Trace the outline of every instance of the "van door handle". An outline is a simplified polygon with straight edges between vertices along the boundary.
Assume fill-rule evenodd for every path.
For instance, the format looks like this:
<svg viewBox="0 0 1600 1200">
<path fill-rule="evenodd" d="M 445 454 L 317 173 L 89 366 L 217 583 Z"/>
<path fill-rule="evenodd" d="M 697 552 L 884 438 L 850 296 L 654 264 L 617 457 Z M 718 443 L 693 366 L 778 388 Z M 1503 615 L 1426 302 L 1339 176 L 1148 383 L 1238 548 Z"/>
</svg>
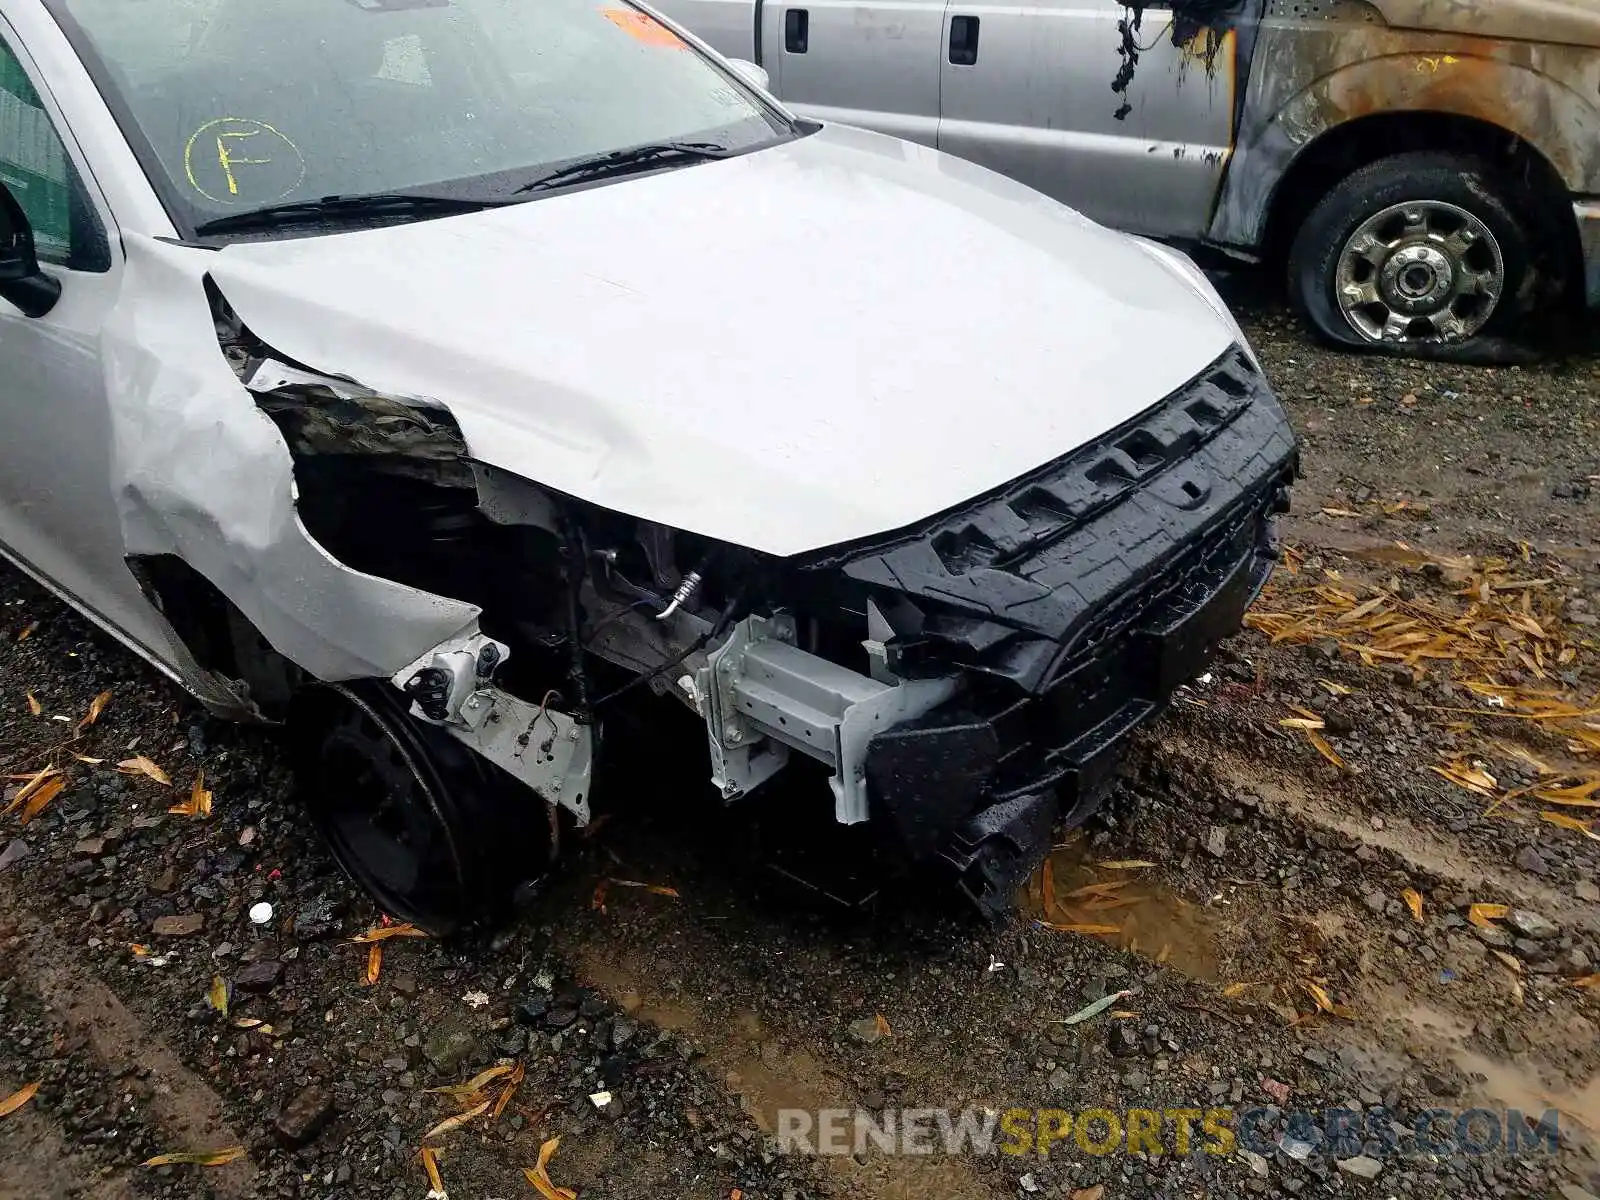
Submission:
<svg viewBox="0 0 1600 1200">
<path fill-rule="evenodd" d="M 784 26 L 784 42 L 786 52 L 798 54 L 808 53 L 809 17 L 808 9 L 791 9 L 785 11 Z"/>
<path fill-rule="evenodd" d="M 979 42 L 980 22 L 979 18 L 974 16 L 954 16 L 951 20 L 948 59 L 951 64 L 960 65 L 974 65 L 977 60 Z"/>
</svg>

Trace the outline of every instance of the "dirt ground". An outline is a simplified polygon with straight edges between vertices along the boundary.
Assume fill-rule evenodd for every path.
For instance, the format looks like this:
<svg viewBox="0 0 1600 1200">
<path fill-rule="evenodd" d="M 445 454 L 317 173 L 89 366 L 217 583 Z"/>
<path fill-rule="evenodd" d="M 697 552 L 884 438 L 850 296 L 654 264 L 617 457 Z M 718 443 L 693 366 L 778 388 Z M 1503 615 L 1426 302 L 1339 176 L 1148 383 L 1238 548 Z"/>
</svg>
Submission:
<svg viewBox="0 0 1600 1200">
<path fill-rule="evenodd" d="M 0 820 L 0 1100 L 37 1081 L 33 1099 L 0 1121 L 0 1197 L 349 1197 L 422 1200 L 431 1185 L 418 1151 L 430 1127 L 481 1102 L 431 1091 L 502 1063 L 480 1097 L 505 1106 L 433 1137 L 442 1185 L 458 1200 L 540 1194 L 523 1174 L 555 1136 L 547 1177 L 589 1200 L 746 1200 L 1198 1196 L 1548 1197 L 1578 1200 L 1600 1190 L 1600 783 L 1600 356 L 1501 370 L 1346 357 L 1315 347 L 1289 317 L 1239 291 L 1246 326 L 1305 443 L 1286 566 L 1217 664 L 1136 745 L 1104 814 L 1057 849 L 1008 924 L 985 928 L 924 887 L 903 884 L 853 913 L 799 891 L 751 854 L 769 812 L 719 812 L 694 774 L 646 762 L 606 824 L 580 840 L 520 925 L 460 946 L 390 937 L 369 986 L 369 946 L 349 940 L 381 923 L 301 825 L 274 735 L 213 722 L 175 688 L 23 578 L 0 572 L 0 771 L 18 788 L 55 753 L 68 782 L 24 828 L 16 810 Z M 778 1154 L 779 1110 L 960 1109 L 1253 1109 L 1256 1135 L 1225 1154 L 1153 1152 L 1095 1154 L 1069 1135 L 1042 1154 Z M 1558 1112 L 1559 1148 L 1474 1153 L 1448 1142 L 1458 1110 Z M 1294 1113 L 1335 1108 L 1392 1131 L 1396 1152 L 1338 1145 Z M 152 1156 L 236 1148 L 225 1165 L 139 1166 Z M 211 816 L 175 815 L 202 771 Z M 1411 1132 L 1428 1109 L 1449 1110 L 1431 1147 Z M 142 755 L 171 782 L 114 769 Z M 1077 1024 L 1063 1019 L 1111 993 L 1127 993 Z M 111 693 L 98 719 L 66 743 L 101 692 Z M 207 999 L 215 985 L 230 992 L 226 1016 Z"/>
</svg>

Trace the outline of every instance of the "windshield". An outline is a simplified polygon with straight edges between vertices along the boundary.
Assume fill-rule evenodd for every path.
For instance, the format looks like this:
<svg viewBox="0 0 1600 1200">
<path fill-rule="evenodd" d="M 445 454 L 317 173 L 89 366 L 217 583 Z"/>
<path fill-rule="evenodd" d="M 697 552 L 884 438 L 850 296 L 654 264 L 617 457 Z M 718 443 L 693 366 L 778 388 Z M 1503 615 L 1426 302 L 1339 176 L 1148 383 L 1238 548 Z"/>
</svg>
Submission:
<svg viewBox="0 0 1600 1200">
<path fill-rule="evenodd" d="M 562 165 L 647 144 L 691 142 L 734 153 L 773 141 L 790 128 L 747 89 L 653 18 L 622 0 L 52 0 L 55 9 L 137 146 L 180 223 L 192 228 L 219 217 L 328 196 L 422 193 L 486 200 L 535 198 L 523 186 Z M 679 167 L 705 158 L 663 158 L 660 167 Z"/>
</svg>

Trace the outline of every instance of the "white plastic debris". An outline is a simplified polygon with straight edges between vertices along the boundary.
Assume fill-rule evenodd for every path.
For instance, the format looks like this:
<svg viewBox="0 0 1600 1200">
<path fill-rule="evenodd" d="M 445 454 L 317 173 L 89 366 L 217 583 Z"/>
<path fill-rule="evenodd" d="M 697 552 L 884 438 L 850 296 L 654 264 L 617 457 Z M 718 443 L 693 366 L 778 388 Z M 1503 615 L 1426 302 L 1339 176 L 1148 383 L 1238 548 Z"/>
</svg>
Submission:
<svg viewBox="0 0 1600 1200">
<path fill-rule="evenodd" d="M 485 1007 L 489 1002 L 489 997 L 485 992 L 479 991 L 470 991 L 463 996 L 463 1000 L 466 1004 L 475 1009 L 479 1009 Z"/>
<path fill-rule="evenodd" d="M 609 1091 L 601 1091 L 592 1094 L 588 1097 L 597 1109 L 603 1109 L 612 1103 L 613 1097 Z"/>
<path fill-rule="evenodd" d="M 269 902 L 261 901 L 251 907 L 248 914 L 251 922 L 256 925 L 264 925 L 271 921 L 274 912 L 273 907 Z"/>
</svg>

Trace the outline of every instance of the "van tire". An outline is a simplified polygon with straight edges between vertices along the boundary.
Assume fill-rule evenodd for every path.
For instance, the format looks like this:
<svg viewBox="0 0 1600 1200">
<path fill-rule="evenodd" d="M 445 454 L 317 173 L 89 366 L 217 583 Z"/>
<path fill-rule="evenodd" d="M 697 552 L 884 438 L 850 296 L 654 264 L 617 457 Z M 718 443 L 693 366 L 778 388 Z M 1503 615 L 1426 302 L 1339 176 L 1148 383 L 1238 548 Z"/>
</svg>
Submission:
<svg viewBox="0 0 1600 1200">
<path fill-rule="evenodd" d="M 1471 356 L 1496 343 L 1526 312 L 1530 304 L 1532 249 L 1526 213 L 1532 206 L 1516 197 L 1487 161 L 1449 152 L 1409 152 L 1384 158 L 1352 172 L 1313 208 L 1296 234 L 1288 258 L 1288 290 L 1293 305 L 1323 339 L 1338 346 L 1367 351 L 1379 348 L 1429 355 L 1446 351 Z"/>
</svg>

